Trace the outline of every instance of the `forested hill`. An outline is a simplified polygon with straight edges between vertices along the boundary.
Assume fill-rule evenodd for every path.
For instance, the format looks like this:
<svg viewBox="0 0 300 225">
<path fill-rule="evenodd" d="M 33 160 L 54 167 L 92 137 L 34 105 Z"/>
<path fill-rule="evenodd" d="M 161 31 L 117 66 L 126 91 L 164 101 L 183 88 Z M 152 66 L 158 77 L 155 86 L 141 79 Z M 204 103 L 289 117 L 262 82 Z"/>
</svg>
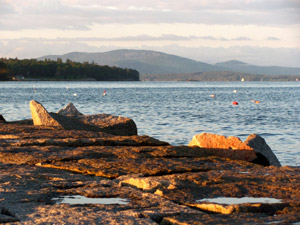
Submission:
<svg viewBox="0 0 300 225">
<path fill-rule="evenodd" d="M 60 58 L 55 61 L 47 59 L 41 61 L 34 59 L 25 59 L 21 60 L 17 59 L 12 59 L 0 58 L 1 66 L 6 69 L 0 70 L 0 80 L 7 80 L 7 76 L 11 79 L 15 78 L 20 79 L 26 78 L 25 80 L 31 79 L 44 80 L 86 80 L 109 81 L 139 81 L 139 73 L 137 70 L 129 69 L 123 69 L 118 67 L 102 66 L 92 63 L 85 62 L 81 63 L 68 60 L 64 63 Z"/>
<path fill-rule="evenodd" d="M 121 49 L 107 52 L 88 53 L 80 52 L 73 52 L 62 55 L 49 55 L 38 58 L 41 60 L 48 59 L 56 60 L 59 57 L 64 61 L 68 59 L 78 62 L 94 62 L 100 65 L 108 65 L 112 66 L 116 65 L 122 68 L 130 68 L 138 70 L 143 75 L 153 75 L 162 74 L 166 75 L 171 74 L 184 74 L 218 71 L 228 71 L 262 75 L 300 75 L 300 67 L 291 67 L 269 66 L 258 66 L 235 60 L 214 64 L 210 64 L 178 56 L 155 51 L 143 50 Z"/>
</svg>

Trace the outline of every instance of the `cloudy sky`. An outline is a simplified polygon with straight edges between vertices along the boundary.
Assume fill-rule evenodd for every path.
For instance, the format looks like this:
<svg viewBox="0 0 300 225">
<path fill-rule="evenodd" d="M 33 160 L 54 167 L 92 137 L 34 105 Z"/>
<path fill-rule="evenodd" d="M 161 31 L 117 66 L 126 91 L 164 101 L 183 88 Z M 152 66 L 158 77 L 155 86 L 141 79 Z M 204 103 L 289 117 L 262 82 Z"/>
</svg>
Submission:
<svg viewBox="0 0 300 225">
<path fill-rule="evenodd" d="M 89 52 L 100 52 L 123 48 L 157 50 L 186 57 L 205 62 L 212 63 L 235 59 L 259 65 L 274 65 L 300 67 L 300 0 L 172 0 L 168 1 L 156 0 L 35 0 L 0 0 L 0 57 L 32 58 L 52 54 L 62 54 L 74 51 Z"/>
</svg>

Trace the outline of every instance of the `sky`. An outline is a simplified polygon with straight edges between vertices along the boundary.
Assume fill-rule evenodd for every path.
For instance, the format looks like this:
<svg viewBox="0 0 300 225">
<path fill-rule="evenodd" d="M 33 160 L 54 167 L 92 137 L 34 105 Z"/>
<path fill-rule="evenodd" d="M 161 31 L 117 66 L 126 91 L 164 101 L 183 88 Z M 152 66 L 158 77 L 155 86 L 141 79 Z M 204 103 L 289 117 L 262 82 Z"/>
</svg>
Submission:
<svg viewBox="0 0 300 225">
<path fill-rule="evenodd" d="M 139 49 L 160 51 L 185 57 L 204 62 L 211 63 L 221 62 L 229 60 L 240 60 L 247 63 L 259 65 L 270 65 L 300 67 L 300 0 L 172 0 L 168 1 L 156 0 L 28 0 L 0 0 L 0 57 L 23 58 L 33 58 L 53 54 L 63 54 L 71 52 L 103 52 L 118 49 Z"/>
</svg>

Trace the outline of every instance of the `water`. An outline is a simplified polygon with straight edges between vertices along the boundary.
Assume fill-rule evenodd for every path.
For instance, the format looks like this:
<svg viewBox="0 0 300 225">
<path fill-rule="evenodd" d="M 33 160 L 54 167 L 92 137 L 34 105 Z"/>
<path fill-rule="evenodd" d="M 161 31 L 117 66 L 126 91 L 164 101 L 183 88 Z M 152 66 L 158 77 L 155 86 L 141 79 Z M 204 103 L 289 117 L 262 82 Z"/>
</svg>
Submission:
<svg viewBox="0 0 300 225">
<path fill-rule="evenodd" d="M 244 197 L 240 198 L 234 197 L 219 197 L 215 198 L 210 198 L 197 200 L 197 202 L 201 203 L 204 202 L 210 202 L 220 204 L 225 204 L 229 205 L 230 204 L 236 204 L 255 203 L 264 203 L 269 204 L 282 203 L 282 200 L 273 198 L 263 197 Z"/>
<path fill-rule="evenodd" d="M 64 196 L 51 199 L 56 202 L 58 203 L 56 204 L 68 204 L 72 205 L 81 204 L 102 204 L 107 205 L 112 204 L 125 205 L 130 203 L 130 200 L 128 199 L 120 198 L 116 197 L 116 198 L 111 197 L 105 198 L 89 198 L 84 196 L 78 195 L 66 195 L 68 196 Z"/>
<path fill-rule="evenodd" d="M 89 114 L 107 113 L 131 118 L 136 122 L 140 136 L 146 134 L 175 145 L 187 145 L 195 134 L 207 132 L 230 136 L 237 136 L 244 141 L 249 134 L 254 133 L 261 135 L 276 154 L 282 165 L 300 166 L 300 82 L 64 82 L 0 82 L 0 113 L 8 121 L 31 118 L 29 104 L 30 100 L 36 100 L 43 104 L 49 112 L 55 112 L 71 101 L 81 113 Z M 251 100 L 257 100 L 261 104 L 256 104 Z M 233 105 L 232 101 L 237 101 L 239 105 Z M 102 95 L 105 89 L 106 95 Z"/>
</svg>

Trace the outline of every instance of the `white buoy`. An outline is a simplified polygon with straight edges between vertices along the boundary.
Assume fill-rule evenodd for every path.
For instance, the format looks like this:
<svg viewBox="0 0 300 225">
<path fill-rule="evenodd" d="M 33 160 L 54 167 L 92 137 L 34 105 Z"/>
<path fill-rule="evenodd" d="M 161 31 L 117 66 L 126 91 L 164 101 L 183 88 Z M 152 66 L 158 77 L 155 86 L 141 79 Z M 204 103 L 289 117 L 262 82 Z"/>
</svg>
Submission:
<svg viewBox="0 0 300 225">
<path fill-rule="evenodd" d="M 233 93 L 237 93 L 237 90 L 233 90 Z"/>
<path fill-rule="evenodd" d="M 77 96 L 77 93 L 72 94 L 75 96 Z"/>
</svg>

